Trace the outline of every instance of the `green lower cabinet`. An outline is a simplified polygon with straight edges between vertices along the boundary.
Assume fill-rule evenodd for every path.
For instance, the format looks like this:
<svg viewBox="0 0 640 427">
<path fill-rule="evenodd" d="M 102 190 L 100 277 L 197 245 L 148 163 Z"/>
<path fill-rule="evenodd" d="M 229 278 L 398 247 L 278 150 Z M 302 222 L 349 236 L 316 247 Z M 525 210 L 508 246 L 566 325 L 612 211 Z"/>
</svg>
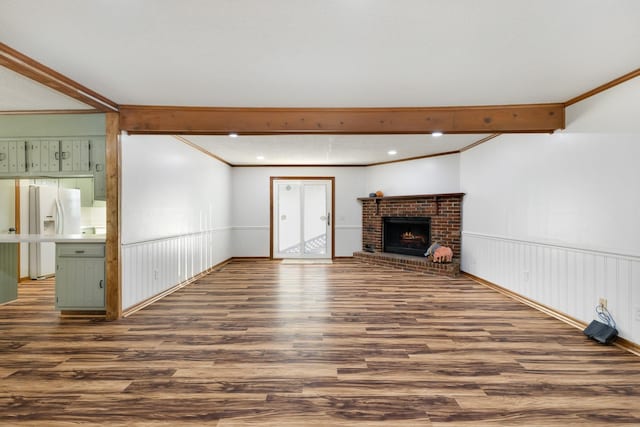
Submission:
<svg viewBox="0 0 640 427">
<path fill-rule="evenodd" d="M 0 243 L 0 304 L 12 301 L 17 299 L 17 282 L 18 244 L 14 243 Z"/>
<path fill-rule="evenodd" d="M 56 243 L 56 310 L 105 310 L 105 305 L 105 245 L 98 243 Z"/>
</svg>

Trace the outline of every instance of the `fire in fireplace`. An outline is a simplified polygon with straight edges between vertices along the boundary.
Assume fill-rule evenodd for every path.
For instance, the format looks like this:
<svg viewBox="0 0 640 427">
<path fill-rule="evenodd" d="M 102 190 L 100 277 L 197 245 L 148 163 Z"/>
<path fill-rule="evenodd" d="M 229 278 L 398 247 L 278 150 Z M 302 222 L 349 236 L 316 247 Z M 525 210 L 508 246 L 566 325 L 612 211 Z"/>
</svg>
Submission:
<svg viewBox="0 0 640 427">
<path fill-rule="evenodd" d="M 384 252 L 394 253 L 418 256 L 423 256 L 431 243 L 430 222 L 430 218 L 426 217 L 385 217 L 383 223 L 383 244 Z"/>
</svg>

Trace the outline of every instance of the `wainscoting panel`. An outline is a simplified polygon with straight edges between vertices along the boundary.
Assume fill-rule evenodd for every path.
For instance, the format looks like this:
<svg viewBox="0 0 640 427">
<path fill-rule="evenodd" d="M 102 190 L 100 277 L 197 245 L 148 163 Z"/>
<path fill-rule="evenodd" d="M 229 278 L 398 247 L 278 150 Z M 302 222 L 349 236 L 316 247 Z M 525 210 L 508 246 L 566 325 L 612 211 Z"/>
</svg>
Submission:
<svg viewBox="0 0 640 427">
<path fill-rule="evenodd" d="M 521 240 L 469 232 L 463 232 L 462 255 L 462 270 L 585 322 L 589 322 L 596 317 L 595 308 L 600 298 L 606 298 L 609 310 L 615 318 L 620 336 L 635 343 L 640 343 L 640 256 L 615 253 Z"/>
<path fill-rule="evenodd" d="M 165 291 L 189 279 L 223 261 L 231 257 L 229 248 L 230 236 L 230 228 L 220 228 L 196 233 L 122 245 L 122 309 L 126 310 L 133 306 Z"/>
</svg>

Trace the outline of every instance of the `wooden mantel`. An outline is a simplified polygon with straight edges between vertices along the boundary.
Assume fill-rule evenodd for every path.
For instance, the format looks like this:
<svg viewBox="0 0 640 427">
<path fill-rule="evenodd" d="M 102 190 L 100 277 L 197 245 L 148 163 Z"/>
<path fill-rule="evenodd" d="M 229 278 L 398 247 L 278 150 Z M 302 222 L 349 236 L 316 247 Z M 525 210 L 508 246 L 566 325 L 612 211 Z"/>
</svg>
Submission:
<svg viewBox="0 0 640 427">
<path fill-rule="evenodd" d="M 359 198 L 356 200 L 410 200 L 430 198 L 447 197 L 453 197 L 457 196 L 462 197 L 466 194 L 464 193 L 441 193 L 437 194 L 415 195 L 388 196 L 378 197 L 365 197 Z"/>
</svg>

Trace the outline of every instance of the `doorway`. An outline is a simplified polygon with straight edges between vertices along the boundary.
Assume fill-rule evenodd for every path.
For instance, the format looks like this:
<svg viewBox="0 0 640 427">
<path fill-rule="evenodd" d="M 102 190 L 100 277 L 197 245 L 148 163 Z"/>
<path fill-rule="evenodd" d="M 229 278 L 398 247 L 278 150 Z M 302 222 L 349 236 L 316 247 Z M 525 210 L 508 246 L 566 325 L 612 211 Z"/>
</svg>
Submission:
<svg viewBox="0 0 640 427">
<path fill-rule="evenodd" d="M 334 223 L 333 219 L 334 203 L 334 191 L 335 181 L 333 177 L 271 177 L 271 259 L 332 259 L 334 255 Z"/>
</svg>

